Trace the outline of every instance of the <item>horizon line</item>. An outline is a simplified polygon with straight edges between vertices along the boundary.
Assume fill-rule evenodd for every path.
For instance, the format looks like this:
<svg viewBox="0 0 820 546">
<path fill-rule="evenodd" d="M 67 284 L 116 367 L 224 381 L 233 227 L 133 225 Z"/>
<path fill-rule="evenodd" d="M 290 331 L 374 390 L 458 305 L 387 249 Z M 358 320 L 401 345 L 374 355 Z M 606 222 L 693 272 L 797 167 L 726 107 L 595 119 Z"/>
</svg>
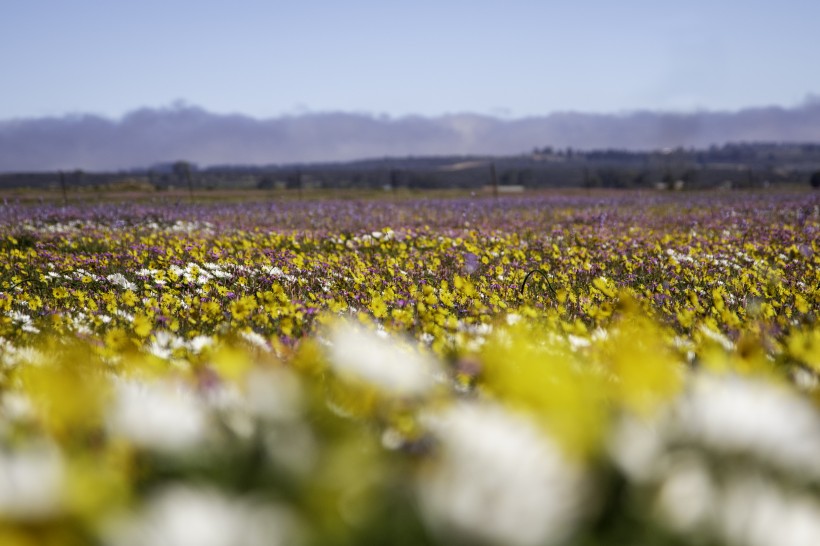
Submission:
<svg viewBox="0 0 820 546">
<path fill-rule="evenodd" d="M 467 116 L 486 118 L 504 122 L 512 122 L 531 119 L 538 119 L 564 115 L 578 115 L 598 117 L 625 117 L 643 114 L 677 116 L 726 114 L 736 114 L 744 112 L 776 109 L 781 110 L 796 110 L 815 107 L 820 107 L 820 93 L 807 93 L 802 100 L 790 105 L 776 104 L 766 104 L 748 105 L 735 108 L 712 108 L 700 106 L 688 109 L 676 108 L 653 108 L 649 107 L 627 108 L 615 111 L 603 111 L 576 109 L 558 109 L 546 112 L 520 115 L 510 115 L 463 110 L 446 111 L 438 114 L 377 112 L 348 109 L 312 109 L 308 107 L 295 112 L 282 112 L 272 115 L 258 115 L 236 110 L 224 111 L 210 108 L 182 99 L 177 99 L 165 105 L 154 106 L 150 105 L 137 106 L 117 114 L 109 114 L 82 110 L 68 111 L 57 114 L 26 114 L 0 118 L 0 123 L 37 120 L 60 119 L 98 118 L 113 122 L 120 122 L 133 115 L 143 111 L 162 112 L 174 112 L 195 111 L 221 117 L 240 117 L 260 121 L 328 115 L 346 115 L 387 121 L 419 118 L 428 119 L 439 119 L 452 117 Z"/>
</svg>

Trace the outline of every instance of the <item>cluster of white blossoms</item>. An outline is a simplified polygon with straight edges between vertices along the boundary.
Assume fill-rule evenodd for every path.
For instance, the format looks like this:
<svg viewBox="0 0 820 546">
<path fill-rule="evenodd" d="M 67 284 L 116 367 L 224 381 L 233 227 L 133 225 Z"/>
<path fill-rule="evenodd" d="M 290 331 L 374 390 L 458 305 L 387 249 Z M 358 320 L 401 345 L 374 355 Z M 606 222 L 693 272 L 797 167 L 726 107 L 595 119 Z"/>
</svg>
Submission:
<svg viewBox="0 0 820 546">
<path fill-rule="evenodd" d="M 208 411 L 197 394 L 184 384 L 163 380 L 150 381 L 130 380 L 116 380 L 114 384 L 115 388 L 115 399 L 109 415 L 108 426 L 110 434 L 125 438 L 135 445 L 146 449 L 171 452 L 178 452 L 192 449 L 203 442 L 208 430 Z"/>
<path fill-rule="evenodd" d="M 30 445 L 0 450 L 0 519 L 7 518 L 32 521 L 50 517 L 58 513 L 62 507 L 61 500 L 65 478 L 65 465 L 58 447 L 46 441 L 39 441 Z"/>
<path fill-rule="evenodd" d="M 571 532 L 579 518 L 585 490 L 584 473 L 581 467 L 569 461 L 549 437 L 526 416 L 489 402 L 458 402 L 436 411 L 421 410 L 421 424 L 435 440 L 434 456 L 419 477 L 417 492 L 424 520 L 443 537 L 459 537 L 515 546 L 529 546 L 557 543 Z M 362 327 L 343 322 L 333 327 L 328 338 L 330 363 L 334 372 L 343 378 L 364 383 L 392 396 L 415 398 L 429 395 L 443 378 L 442 366 L 436 359 Z"/>
<path fill-rule="evenodd" d="M 439 442 L 439 448 L 432 463 L 420 479 L 418 488 L 424 516 L 433 528 L 443 533 L 514 546 L 532 546 L 558 543 L 574 528 L 579 516 L 585 490 L 583 470 L 565 458 L 559 449 L 527 417 L 490 403 L 462 402 L 427 417 L 427 424 Z"/>
<path fill-rule="evenodd" d="M 440 376 L 440 366 L 436 360 L 411 348 L 405 348 L 398 345 L 395 340 L 386 339 L 363 327 L 347 322 L 341 322 L 331 329 L 329 339 L 329 355 L 330 363 L 336 373 L 342 378 L 369 384 L 390 395 L 404 397 L 413 397 L 426 395 L 434 388 Z"/>
<path fill-rule="evenodd" d="M 681 535 L 705 534 L 732 546 L 808 546 L 820 544 L 820 503 L 805 487 L 820 484 L 820 415 L 810 401 L 793 389 L 769 380 L 732 375 L 716 375 L 702 372 L 692 376 L 688 387 L 664 412 L 648 423 L 626 418 L 618 428 L 611 444 L 612 457 L 636 486 L 654 491 L 655 507 L 662 521 Z"/>
<path fill-rule="evenodd" d="M 112 546 L 141 546 L 146 545 L 185 546 L 281 546 L 301 543 L 299 524 L 296 518 L 284 507 L 268 502 L 253 502 L 243 498 L 236 498 L 215 489 L 179 485 L 169 487 L 153 495 L 137 513 L 111 521 L 108 525 L 108 543 Z"/>
</svg>

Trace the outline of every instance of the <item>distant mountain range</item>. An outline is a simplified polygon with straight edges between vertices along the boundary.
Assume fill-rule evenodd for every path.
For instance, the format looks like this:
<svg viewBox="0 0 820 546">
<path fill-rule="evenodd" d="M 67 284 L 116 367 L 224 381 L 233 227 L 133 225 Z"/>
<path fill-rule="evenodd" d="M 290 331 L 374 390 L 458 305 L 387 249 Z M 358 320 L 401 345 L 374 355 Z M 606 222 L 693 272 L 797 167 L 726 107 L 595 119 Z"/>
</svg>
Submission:
<svg viewBox="0 0 820 546">
<path fill-rule="evenodd" d="M 539 117 L 503 119 L 473 114 L 454 114 L 437 117 L 410 116 L 397 118 L 351 113 L 312 113 L 266 119 L 212 113 L 197 107 L 142 108 L 115 120 L 88 114 L 0 121 L 0 172 L 41 171 L 60 169 L 109 170 L 127 169 L 183 159 L 202 166 L 233 164 L 259 165 L 343 161 L 365 158 L 450 155 L 504 155 L 528 152 L 535 147 L 642 150 L 682 147 L 704 148 L 729 142 L 820 142 L 820 97 L 813 96 L 797 107 L 758 107 L 731 112 L 709 111 L 678 113 L 642 111 L 619 114 L 557 113 Z"/>
</svg>

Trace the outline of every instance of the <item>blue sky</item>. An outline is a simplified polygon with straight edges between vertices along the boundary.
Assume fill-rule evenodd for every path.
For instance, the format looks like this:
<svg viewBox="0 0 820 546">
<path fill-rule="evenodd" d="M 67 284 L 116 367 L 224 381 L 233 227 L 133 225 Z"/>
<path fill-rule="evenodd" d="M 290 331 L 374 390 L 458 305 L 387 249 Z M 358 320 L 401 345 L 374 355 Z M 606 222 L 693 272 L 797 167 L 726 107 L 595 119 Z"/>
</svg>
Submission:
<svg viewBox="0 0 820 546">
<path fill-rule="evenodd" d="M 240 113 L 256 117 L 335 111 L 366 113 L 391 117 L 469 112 L 506 117 L 520 117 L 566 111 L 613 113 L 643 109 L 668 111 L 729 110 L 768 105 L 794 106 L 820 90 L 820 3 L 815 0 L 697 0 L 674 2 L 636 0 L 604 1 L 465 0 L 365 1 L 142 0 L 137 2 L 109 0 L 5 0 L 0 11 L 0 119 L 90 113 L 116 117 L 140 107 L 164 107 L 180 100 L 219 113 Z"/>
</svg>

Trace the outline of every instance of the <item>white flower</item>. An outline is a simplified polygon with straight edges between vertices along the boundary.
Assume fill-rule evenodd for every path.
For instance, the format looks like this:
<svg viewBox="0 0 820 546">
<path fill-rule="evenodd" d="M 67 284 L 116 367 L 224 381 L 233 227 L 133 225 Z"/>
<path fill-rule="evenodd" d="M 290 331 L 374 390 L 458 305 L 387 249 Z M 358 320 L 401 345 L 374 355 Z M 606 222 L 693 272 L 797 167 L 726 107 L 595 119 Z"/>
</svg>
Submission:
<svg viewBox="0 0 820 546">
<path fill-rule="evenodd" d="M 118 308 L 118 309 L 115 310 L 115 314 L 129 322 L 133 322 L 134 318 L 133 314 Z"/>
<path fill-rule="evenodd" d="M 32 333 L 39 333 L 40 331 L 37 327 L 33 325 L 32 318 L 27 314 L 12 310 L 8 315 L 12 320 L 20 325 L 21 330 Z"/>
<path fill-rule="evenodd" d="M 115 273 L 107 276 L 106 279 L 113 284 L 119 286 L 128 290 L 136 291 L 138 289 L 137 285 L 130 281 L 123 275 L 120 273 Z"/>
<path fill-rule="evenodd" d="M 129 380 L 120 380 L 115 383 L 116 396 L 108 425 L 112 434 L 123 436 L 135 444 L 143 448 L 174 452 L 192 448 L 203 440 L 206 432 L 207 418 L 205 407 L 193 392 L 182 386 L 168 382 L 144 382 Z"/>
<path fill-rule="evenodd" d="M 186 266 L 183 276 L 183 281 L 190 283 L 192 282 L 201 285 L 207 284 L 213 277 L 210 273 L 203 269 L 197 264 L 193 262 L 189 262 Z"/>
<path fill-rule="evenodd" d="M 64 482 L 64 466 L 62 458 L 57 448 L 49 444 L 40 444 L 25 447 L 11 451 L 0 451 L 0 519 L 34 520 L 54 516 L 61 508 L 61 499 Z"/>
<path fill-rule="evenodd" d="M 185 274 L 185 270 L 175 264 L 171 264 L 168 270 L 170 274 L 180 277 L 184 275 Z"/>
<path fill-rule="evenodd" d="M 520 321 L 522 317 L 519 314 L 515 313 L 509 313 L 506 317 L 506 321 L 509 326 L 512 326 L 516 324 Z"/>
<path fill-rule="evenodd" d="M 0 362 L 9 367 L 16 366 L 22 364 L 28 364 L 39 365 L 48 361 L 48 355 L 32 347 L 16 347 L 4 339 L 0 347 Z"/>
<path fill-rule="evenodd" d="M 631 479 L 642 485 L 648 485 L 656 491 L 655 506 L 666 524 L 680 533 L 702 532 L 715 533 L 720 542 L 736 546 L 806 546 L 820 544 L 820 503 L 806 492 L 793 489 L 796 483 L 817 484 L 820 478 L 820 415 L 810 401 L 785 385 L 761 378 L 703 373 L 694 376 L 686 392 L 669 406 L 668 411 L 647 422 L 625 419 L 616 429 L 610 447 L 612 457 Z M 791 479 L 771 479 L 786 474 L 791 474 Z"/>
<path fill-rule="evenodd" d="M 135 546 L 152 545 L 175 546 L 272 546 L 299 543 L 299 530 L 294 516 L 284 508 L 276 505 L 252 503 L 244 499 L 232 497 L 213 489 L 176 486 L 164 490 L 150 499 L 147 505 L 137 516 L 113 522 L 106 531 L 107 542 L 113 546 Z"/>
<path fill-rule="evenodd" d="M 211 337 L 203 335 L 199 335 L 192 338 L 189 342 L 189 346 L 191 351 L 195 354 L 199 353 L 206 347 L 212 345 L 214 341 Z"/>
<path fill-rule="evenodd" d="M 719 513 L 720 519 L 717 523 L 718 531 L 729 544 L 744 546 L 815 546 L 820 544 L 820 506 L 816 499 L 805 494 L 787 493 L 775 485 L 758 476 L 734 478 L 728 485 L 721 500 Z"/>
<path fill-rule="evenodd" d="M 446 532 L 454 532 L 464 538 L 514 546 L 532 546 L 560 542 L 571 530 L 578 517 L 584 488 L 581 470 L 570 464 L 536 426 L 525 418 L 497 406 L 460 403 L 429 419 L 429 427 L 440 440 L 439 457 L 418 482 L 423 516 L 433 528 Z"/>
<path fill-rule="evenodd" d="M 720 345 L 727 351 L 732 351 L 735 347 L 733 342 L 730 340 L 723 334 L 714 330 L 703 324 L 701 324 L 699 328 L 700 332 L 702 332 L 704 336 Z"/>
<path fill-rule="evenodd" d="M 247 379 L 246 387 L 247 391 L 246 397 L 248 408 L 253 415 L 267 420 L 282 422 L 292 422 L 300 419 L 303 413 L 304 402 L 302 388 L 297 376 L 286 369 L 275 368 L 267 370 L 257 369 L 252 370 Z"/>
<path fill-rule="evenodd" d="M 572 350 L 574 351 L 591 346 L 591 341 L 587 338 L 569 334 L 567 337 L 567 341 L 568 341 Z"/>
<path fill-rule="evenodd" d="M 203 263 L 203 267 L 207 269 L 215 277 L 224 279 L 232 277 L 232 274 L 228 271 L 224 270 L 221 265 L 211 262 Z"/>
<path fill-rule="evenodd" d="M 6 391 L 0 399 L 0 415 L 2 415 L 4 420 L 15 421 L 24 421 L 30 419 L 35 416 L 35 410 L 29 397 L 23 393 L 12 391 Z"/>
<path fill-rule="evenodd" d="M 251 345 L 262 350 L 266 352 L 271 352 L 271 347 L 268 341 L 265 337 L 258 333 L 253 331 L 240 331 L 240 336 Z"/>
<path fill-rule="evenodd" d="M 689 394 L 681 399 L 675 408 L 671 433 L 720 452 L 747 454 L 774 465 L 784 471 L 798 474 L 807 478 L 820 479 L 820 416 L 811 403 L 786 387 L 767 381 L 736 376 L 722 376 L 703 375 L 696 377 Z"/>
<path fill-rule="evenodd" d="M 649 421 L 640 420 L 632 416 L 623 416 L 614 428 L 608 447 L 613 460 L 628 477 L 637 482 L 645 482 L 657 477 L 658 469 L 658 461 L 662 455 L 665 447 L 662 433 L 658 430 L 667 423 L 660 419 Z"/>
<path fill-rule="evenodd" d="M 717 488 L 704 461 L 698 455 L 689 453 L 681 455 L 669 461 L 663 480 L 659 487 L 657 506 L 667 523 L 673 528 L 682 533 L 690 532 L 709 524 L 717 505 Z"/>
<path fill-rule="evenodd" d="M 180 348 L 185 346 L 185 339 L 167 331 L 161 330 L 155 333 L 152 340 L 147 349 L 149 353 L 162 359 L 170 359 L 176 349 Z"/>
<path fill-rule="evenodd" d="M 402 348 L 389 339 L 384 339 L 362 327 L 344 321 L 332 329 L 330 337 L 330 362 L 334 370 L 342 377 L 365 382 L 392 394 L 402 396 L 417 396 L 426 394 L 435 386 L 438 368 L 434 360 L 414 350 Z"/>
<path fill-rule="evenodd" d="M 277 266 L 263 266 L 258 270 L 262 273 L 276 278 L 289 280 L 290 281 L 295 281 L 296 277 L 292 275 L 284 273 L 282 269 Z"/>
</svg>

